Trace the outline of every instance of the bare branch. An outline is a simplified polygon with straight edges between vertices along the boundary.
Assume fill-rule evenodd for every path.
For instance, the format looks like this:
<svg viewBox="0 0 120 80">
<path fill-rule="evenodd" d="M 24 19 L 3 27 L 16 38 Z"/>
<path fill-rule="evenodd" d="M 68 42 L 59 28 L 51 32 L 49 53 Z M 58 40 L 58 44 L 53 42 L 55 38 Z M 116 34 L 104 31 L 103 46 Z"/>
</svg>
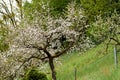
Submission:
<svg viewBox="0 0 120 80">
<path fill-rule="evenodd" d="M 9 0 L 11 10 L 10 8 L 10 11 L 5 1 L 3 0 L 1 1 L 4 3 L 0 3 L 2 7 L 5 11 L 6 12 L 0 11 L 1 14 L 2 12 L 3 16 L 5 14 L 11 21 L 13 26 L 16 27 L 17 25 L 15 18 L 15 16 L 13 16 L 14 12 L 13 11 L 13 5 L 11 1 L 12 0 Z"/>
</svg>

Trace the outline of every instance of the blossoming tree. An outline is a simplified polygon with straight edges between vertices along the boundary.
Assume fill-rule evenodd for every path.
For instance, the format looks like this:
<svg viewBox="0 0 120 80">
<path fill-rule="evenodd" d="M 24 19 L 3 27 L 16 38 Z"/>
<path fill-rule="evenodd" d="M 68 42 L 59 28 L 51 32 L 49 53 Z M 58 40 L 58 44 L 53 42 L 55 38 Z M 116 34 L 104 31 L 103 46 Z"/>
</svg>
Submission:
<svg viewBox="0 0 120 80">
<path fill-rule="evenodd" d="M 55 80 L 56 80 L 56 73 L 54 64 L 54 60 L 60 56 L 64 54 L 68 51 L 73 47 L 74 47 L 76 43 L 84 31 L 83 28 L 77 32 L 78 31 L 71 27 L 73 26 L 82 27 L 79 25 L 83 25 L 84 24 L 81 24 L 85 22 L 81 21 L 84 16 L 82 14 L 78 8 L 77 12 L 75 9 L 75 5 L 73 2 L 72 5 L 68 6 L 68 12 L 65 18 L 60 17 L 55 19 L 56 18 L 51 17 L 51 16 L 49 13 L 49 10 L 47 10 L 48 12 L 47 12 L 38 13 L 36 10 L 35 14 L 31 15 L 34 17 L 32 20 L 29 20 L 29 18 L 22 19 L 23 21 L 21 22 L 19 27 L 10 29 L 8 41 L 10 46 L 9 50 L 0 55 L 0 60 L 2 64 L 1 66 L 0 64 L 1 70 L 0 71 L 4 71 L 0 73 L 0 74 L 3 78 L 1 79 L 11 80 L 24 74 L 24 69 L 33 66 L 38 67 L 42 66 L 40 64 L 46 60 L 48 61 L 52 74 L 52 79 Z M 43 10 L 44 8 L 46 12 L 45 6 L 44 6 Z M 83 37 L 82 35 L 81 38 Z"/>
</svg>

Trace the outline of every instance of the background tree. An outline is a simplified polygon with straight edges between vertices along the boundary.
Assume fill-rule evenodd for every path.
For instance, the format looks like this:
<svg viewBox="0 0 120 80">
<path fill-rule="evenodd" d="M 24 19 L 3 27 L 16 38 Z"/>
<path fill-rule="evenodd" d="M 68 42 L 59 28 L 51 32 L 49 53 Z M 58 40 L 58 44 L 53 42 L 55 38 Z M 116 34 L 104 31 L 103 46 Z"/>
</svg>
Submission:
<svg viewBox="0 0 120 80">
<path fill-rule="evenodd" d="M 62 14 L 66 9 L 67 5 L 71 2 L 73 1 L 71 0 L 50 0 L 49 5 L 51 9 L 52 7 L 52 10 L 51 11 L 53 16 L 55 16 L 62 15 Z"/>
<path fill-rule="evenodd" d="M 119 12 L 120 7 L 119 4 L 120 4 L 119 0 L 80 0 L 81 7 L 82 6 L 85 10 L 86 14 L 88 17 L 89 21 L 95 21 L 93 20 L 97 17 L 95 16 L 102 15 L 102 18 L 104 16 L 108 16 L 112 14 L 116 8 L 117 12 Z"/>
<path fill-rule="evenodd" d="M 108 39 L 108 44 L 111 43 L 112 40 L 116 42 L 116 44 L 119 44 L 120 40 L 119 40 L 120 22 L 119 24 L 120 18 L 120 14 L 119 14 L 116 12 L 114 12 L 111 16 L 111 17 L 102 18 L 101 16 L 98 16 L 96 22 L 93 23 L 89 26 L 91 26 L 88 30 L 90 33 L 91 40 L 95 40 L 92 42 L 95 42 L 95 44 L 99 44 L 100 43 L 107 39 Z"/>
<path fill-rule="evenodd" d="M 1 18 L 4 22 L 4 24 L 8 25 L 12 27 L 16 27 L 17 26 L 18 18 L 19 18 L 17 12 L 18 11 L 19 11 L 18 7 L 16 6 L 15 1 L 11 0 L 8 0 L 8 2 L 4 1 L 6 0 L 1 0 L 0 3 L 0 9 L 1 7 L 0 11 L 0 15 L 3 17 Z M 11 26 L 11 25 L 12 25 L 13 26 Z"/>
<path fill-rule="evenodd" d="M 26 1 L 24 5 L 25 13 L 27 12 L 27 14 L 35 13 L 35 10 L 40 11 L 42 14 L 42 10 L 40 9 L 45 8 L 41 6 L 42 3 L 47 4 L 49 6 L 50 10 L 49 14 L 50 12 L 52 16 L 55 17 L 60 16 L 65 14 L 62 13 L 66 12 L 64 11 L 68 9 L 66 8 L 68 4 L 74 1 L 75 2 L 77 1 L 75 0 L 33 0 L 30 2 Z M 79 2 L 78 0 L 77 2 Z M 30 7 L 32 8 L 29 8 Z"/>
</svg>

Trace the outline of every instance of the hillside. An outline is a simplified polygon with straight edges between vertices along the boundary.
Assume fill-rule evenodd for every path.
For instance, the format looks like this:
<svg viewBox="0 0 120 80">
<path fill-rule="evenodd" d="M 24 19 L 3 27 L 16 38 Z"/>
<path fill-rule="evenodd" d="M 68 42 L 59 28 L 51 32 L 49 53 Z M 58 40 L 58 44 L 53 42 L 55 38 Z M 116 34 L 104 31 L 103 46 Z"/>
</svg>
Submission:
<svg viewBox="0 0 120 80">
<path fill-rule="evenodd" d="M 106 53 L 106 46 L 104 41 L 103 43 L 89 50 L 85 53 L 83 54 L 79 54 L 81 53 L 76 52 L 62 56 L 61 61 L 62 59 L 62 65 L 57 65 L 59 64 L 55 65 L 58 67 L 56 67 L 57 73 L 57 80 L 75 80 L 75 73 L 76 71 L 76 78 L 77 78 L 76 80 L 120 80 L 120 76 L 119 78 L 120 72 L 120 64 L 119 66 L 120 60 L 120 51 L 116 50 L 118 51 L 118 68 L 115 67 L 114 54 L 114 45 L 110 45 L 108 48 L 108 53 Z M 118 49 L 120 49 L 119 47 Z"/>
</svg>

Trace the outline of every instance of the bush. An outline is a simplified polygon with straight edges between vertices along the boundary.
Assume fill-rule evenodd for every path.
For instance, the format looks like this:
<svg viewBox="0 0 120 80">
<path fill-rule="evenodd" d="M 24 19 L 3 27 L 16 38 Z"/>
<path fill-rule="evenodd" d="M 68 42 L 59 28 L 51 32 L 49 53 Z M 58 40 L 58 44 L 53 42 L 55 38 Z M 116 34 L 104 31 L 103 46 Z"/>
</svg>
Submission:
<svg viewBox="0 0 120 80">
<path fill-rule="evenodd" d="M 33 68 L 28 71 L 27 72 L 24 78 L 22 79 L 25 80 L 48 80 L 46 74 L 42 73 L 38 70 L 34 68 Z"/>
</svg>

